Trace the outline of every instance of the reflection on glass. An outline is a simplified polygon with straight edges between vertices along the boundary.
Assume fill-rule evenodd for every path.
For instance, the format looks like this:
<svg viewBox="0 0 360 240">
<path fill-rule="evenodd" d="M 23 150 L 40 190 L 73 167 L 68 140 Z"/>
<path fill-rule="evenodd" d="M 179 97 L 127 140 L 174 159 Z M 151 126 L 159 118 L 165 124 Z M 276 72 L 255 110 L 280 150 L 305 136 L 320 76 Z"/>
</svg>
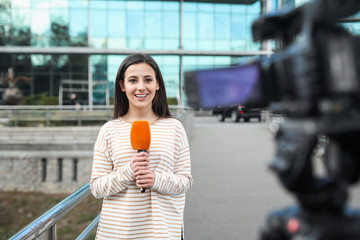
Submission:
<svg viewBox="0 0 360 240">
<path fill-rule="evenodd" d="M 231 40 L 218 40 L 216 39 L 214 44 L 215 46 L 215 50 L 220 51 L 227 51 L 231 49 L 229 49 L 230 41 Z"/>
<path fill-rule="evenodd" d="M 69 31 L 70 29 L 70 34 L 72 42 L 82 42 L 82 43 L 87 45 L 87 36 L 88 24 L 87 26 L 88 20 L 88 14 L 87 9 L 74 9 L 70 8 L 69 17 L 70 15 L 69 23 L 70 21 Z"/>
<path fill-rule="evenodd" d="M 131 38 L 135 38 L 144 37 L 144 15 L 143 11 L 131 10 L 130 10 L 126 12 L 126 21 L 127 27 L 126 32 L 126 36 Z"/>
<path fill-rule="evenodd" d="M 209 51 L 214 50 L 214 45 L 213 40 L 200 40 L 199 43 L 198 51 L 199 50 Z"/>
<path fill-rule="evenodd" d="M 146 14 L 145 17 L 144 21 L 145 23 L 145 36 L 148 37 L 159 37 L 159 38 L 163 36 L 162 21 L 162 12 L 158 11 L 152 11 L 151 14 Z"/>
<path fill-rule="evenodd" d="M 163 39 L 159 38 L 146 38 L 145 41 L 145 49 L 162 49 L 163 47 Z"/>
<path fill-rule="evenodd" d="M 91 38 L 91 47 L 96 48 L 107 48 L 107 38 L 97 38 L 93 37 L 95 38 Z"/>
<path fill-rule="evenodd" d="M 32 9 L 31 12 L 32 16 L 31 21 L 31 30 L 32 34 L 42 36 L 49 35 L 50 31 L 50 14 L 49 9 Z"/>
<path fill-rule="evenodd" d="M 219 13 L 215 13 L 215 21 L 214 19 L 215 25 L 215 38 L 218 39 L 229 39 L 230 37 L 230 15 L 228 14 Z"/>
<path fill-rule="evenodd" d="M 108 73 L 108 81 L 111 82 L 115 82 L 117 72 L 119 67 L 122 62 L 126 57 L 125 55 L 109 55 L 107 59 Z"/>
<path fill-rule="evenodd" d="M 51 20 L 52 24 L 54 22 L 60 25 L 64 25 L 68 26 L 69 24 L 69 13 L 68 9 L 64 8 L 54 8 L 56 9 L 51 9 Z"/>
<path fill-rule="evenodd" d="M 135 49 L 139 49 L 144 48 L 145 44 L 145 39 L 143 38 L 130 38 L 132 39 L 127 39 L 127 47 L 130 48 Z"/>
<path fill-rule="evenodd" d="M 257 14 L 260 15 L 261 11 L 261 5 L 260 1 L 258 1 L 256 2 L 248 7 L 247 13 Z"/>
<path fill-rule="evenodd" d="M 174 38 L 170 39 L 166 38 L 163 41 L 163 48 L 166 49 L 178 49 L 180 44 L 180 42 L 178 38 Z"/>
<path fill-rule="evenodd" d="M 107 35 L 107 29 L 106 25 L 107 15 L 107 11 L 103 10 L 91 10 L 90 13 L 90 34 L 91 38 L 96 37 L 106 37 Z"/>
<path fill-rule="evenodd" d="M 158 11 L 162 9 L 163 5 L 167 4 L 166 3 L 161 1 L 145 1 L 144 4 L 145 4 L 144 8 L 148 11 L 152 11 L 154 10 Z"/>
<path fill-rule="evenodd" d="M 48 0 L 32 0 L 31 2 L 31 6 L 34 10 L 34 8 L 41 9 L 48 9 L 50 6 L 50 1 Z"/>
<path fill-rule="evenodd" d="M 208 3 L 201 3 L 203 4 L 199 4 L 198 7 L 199 12 L 210 12 L 210 13 L 214 11 L 214 4 Z"/>
<path fill-rule="evenodd" d="M 247 41 L 245 40 L 232 40 L 230 46 L 230 50 L 237 51 L 242 51 L 243 49 L 247 49 Z"/>
<path fill-rule="evenodd" d="M 235 4 L 231 7 L 231 11 L 234 17 L 234 14 L 246 14 L 248 6 L 243 4 Z M 278 1 L 276 0 L 272 0 L 272 2 Z"/>
<path fill-rule="evenodd" d="M 126 4 L 126 9 L 129 10 L 143 10 L 144 8 L 144 2 L 142 1 L 127 1 Z"/>
<path fill-rule="evenodd" d="M 68 10 L 63 8 L 58 8 L 60 9 L 52 9 L 51 12 L 51 41 L 50 45 L 53 46 L 68 46 L 69 44 L 70 37 L 69 28 L 69 21 L 68 23 L 69 17 Z"/>
<path fill-rule="evenodd" d="M 162 22 L 164 31 L 163 36 L 164 37 L 175 38 L 179 38 L 179 12 L 175 11 L 165 11 L 167 12 L 163 12 L 163 18 Z"/>
<path fill-rule="evenodd" d="M 238 40 L 243 39 L 246 37 L 247 33 L 247 28 L 248 28 L 246 20 L 246 15 L 241 14 L 231 15 L 231 38 L 234 39 Z"/>
<path fill-rule="evenodd" d="M 195 13 L 185 12 L 184 11 L 183 22 L 184 26 L 183 31 L 183 35 L 184 39 L 189 38 L 187 39 L 192 39 L 196 38 L 197 32 L 197 17 Z"/>
<path fill-rule="evenodd" d="M 31 5 L 31 1 L 17 0 L 11 0 L 11 7 L 14 8 L 27 8 L 29 9 Z"/>
<path fill-rule="evenodd" d="M 67 8 L 69 7 L 69 1 L 59 0 L 51 0 L 51 7 L 52 9 Z"/>
<path fill-rule="evenodd" d="M 70 4 L 70 8 L 74 8 L 87 9 L 88 5 L 88 0 L 68 0 L 69 4 Z"/>
<path fill-rule="evenodd" d="M 231 8 L 230 9 L 230 4 L 215 4 L 215 11 L 218 13 L 229 13 Z"/>
<path fill-rule="evenodd" d="M 108 13 L 107 11 L 108 25 L 108 36 L 109 38 L 120 37 L 125 37 L 126 29 L 126 24 L 125 11 L 120 10 L 114 11 L 109 9 Z"/>
<path fill-rule="evenodd" d="M 198 3 L 190 2 L 186 2 L 184 3 L 183 4 L 183 9 L 184 13 L 187 12 L 196 12 L 197 10 Z"/>
<path fill-rule="evenodd" d="M 31 57 L 31 63 L 33 66 L 37 66 L 46 65 L 51 61 L 51 55 L 37 54 L 32 54 Z"/>
<path fill-rule="evenodd" d="M 124 9 L 125 7 L 125 2 L 123 1 L 114 0 L 110 0 L 109 2 L 108 0 L 108 9 L 113 9 L 111 10 L 120 9 Z"/>
<path fill-rule="evenodd" d="M 109 49 L 121 49 L 126 48 L 126 39 L 124 38 L 109 38 L 107 41 L 107 45 Z"/>
<path fill-rule="evenodd" d="M 198 34 L 199 38 L 211 39 L 214 38 L 214 24 L 213 20 L 214 18 L 212 13 L 199 13 L 198 15 L 198 19 L 199 29 Z"/>
<path fill-rule="evenodd" d="M 107 1 L 101 1 L 95 0 L 91 0 L 90 2 L 89 0 L 90 8 L 93 9 L 106 9 L 107 7 Z"/>
</svg>

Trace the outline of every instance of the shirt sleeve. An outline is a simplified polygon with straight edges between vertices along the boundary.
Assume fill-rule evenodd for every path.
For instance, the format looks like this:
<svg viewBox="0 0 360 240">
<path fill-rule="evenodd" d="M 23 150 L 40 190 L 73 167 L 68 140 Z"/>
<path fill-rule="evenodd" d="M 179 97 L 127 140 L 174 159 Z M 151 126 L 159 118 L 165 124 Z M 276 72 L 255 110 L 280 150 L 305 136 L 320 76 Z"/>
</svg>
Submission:
<svg viewBox="0 0 360 240">
<path fill-rule="evenodd" d="M 94 153 L 91 179 L 90 183 L 91 189 L 92 194 L 97 198 L 103 198 L 107 196 L 110 196 L 125 190 L 131 183 L 135 181 L 134 173 L 129 163 L 128 163 L 117 169 L 113 170 L 114 166 L 111 157 L 111 145 L 109 139 L 109 134 L 106 133 L 106 128 L 102 127 L 100 131 L 96 142 L 94 148 Z"/>
<path fill-rule="evenodd" d="M 173 173 L 167 172 L 160 172 L 154 171 L 155 175 L 155 181 L 152 189 L 158 192 L 165 194 L 176 195 L 184 193 L 191 188 L 193 183 L 193 179 L 191 175 L 191 170 L 190 151 L 188 141 L 185 130 L 181 124 L 180 132 L 176 139 L 174 159 L 175 161 L 175 167 Z"/>
</svg>

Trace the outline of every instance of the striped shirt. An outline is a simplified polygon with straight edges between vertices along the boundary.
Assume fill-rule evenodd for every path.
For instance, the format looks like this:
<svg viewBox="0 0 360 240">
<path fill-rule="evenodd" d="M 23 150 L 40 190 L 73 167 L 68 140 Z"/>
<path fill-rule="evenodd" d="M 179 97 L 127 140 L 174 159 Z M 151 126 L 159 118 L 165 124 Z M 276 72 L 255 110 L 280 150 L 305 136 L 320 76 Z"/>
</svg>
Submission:
<svg viewBox="0 0 360 240">
<path fill-rule="evenodd" d="M 91 192 L 97 198 L 103 198 L 102 209 L 96 239 L 181 239 L 183 228 L 183 215 L 185 204 L 185 192 L 191 187 L 192 183 L 189 145 L 185 131 L 180 121 L 174 118 L 163 118 L 150 125 L 151 135 L 150 156 L 150 168 L 155 172 L 155 181 L 153 187 L 142 194 L 135 183 L 134 173 L 130 165 L 131 158 L 137 151 L 132 149 L 130 141 L 130 133 L 132 124 L 120 118 L 106 123 L 101 129 L 94 147 L 94 155 L 91 180 Z"/>
</svg>

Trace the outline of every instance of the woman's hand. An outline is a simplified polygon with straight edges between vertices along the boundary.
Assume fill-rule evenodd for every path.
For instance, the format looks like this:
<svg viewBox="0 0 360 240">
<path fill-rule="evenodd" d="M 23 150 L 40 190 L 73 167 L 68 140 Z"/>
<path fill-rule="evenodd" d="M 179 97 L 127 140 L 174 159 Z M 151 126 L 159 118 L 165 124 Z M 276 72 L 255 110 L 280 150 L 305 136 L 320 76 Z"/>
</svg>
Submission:
<svg viewBox="0 0 360 240">
<path fill-rule="evenodd" d="M 155 176 L 154 172 L 150 169 L 149 164 L 149 152 L 139 152 L 141 153 L 134 154 L 131 160 L 130 164 L 132 169 L 133 169 L 135 178 L 136 178 L 136 185 L 140 188 L 151 188 L 154 184 L 155 180 Z"/>
<path fill-rule="evenodd" d="M 135 172 L 136 184 L 139 188 L 143 188 L 150 189 L 154 185 L 155 179 L 155 173 L 149 168 L 145 170 L 141 170 L 137 172 Z"/>
<path fill-rule="evenodd" d="M 149 168 L 149 153 L 147 152 L 142 152 L 134 154 L 130 162 L 131 167 L 135 173 L 141 170 L 145 170 Z"/>
</svg>

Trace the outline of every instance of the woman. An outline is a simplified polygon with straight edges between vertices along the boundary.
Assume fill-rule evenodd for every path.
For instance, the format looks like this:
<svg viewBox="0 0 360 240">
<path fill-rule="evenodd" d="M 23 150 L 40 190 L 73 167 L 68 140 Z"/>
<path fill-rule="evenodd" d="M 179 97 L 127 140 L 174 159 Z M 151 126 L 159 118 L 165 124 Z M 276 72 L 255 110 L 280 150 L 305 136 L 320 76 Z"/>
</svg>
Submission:
<svg viewBox="0 0 360 240">
<path fill-rule="evenodd" d="M 94 156 L 91 181 L 91 192 L 97 198 L 104 198 L 97 233 L 97 239 L 183 239 L 183 215 L 185 203 L 185 192 L 191 187 L 192 183 L 189 146 L 185 131 L 180 121 L 171 116 L 167 102 L 164 80 L 157 64 L 153 58 L 148 55 L 136 54 L 127 57 L 120 66 L 116 77 L 115 90 L 114 117 L 101 128 L 94 149 Z M 132 122 L 143 119 L 150 123 L 151 137 L 150 151 L 138 153 L 131 148 L 130 133 Z M 146 188 L 146 192 L 141 193 L 140 188 Z"/>
</svg>

